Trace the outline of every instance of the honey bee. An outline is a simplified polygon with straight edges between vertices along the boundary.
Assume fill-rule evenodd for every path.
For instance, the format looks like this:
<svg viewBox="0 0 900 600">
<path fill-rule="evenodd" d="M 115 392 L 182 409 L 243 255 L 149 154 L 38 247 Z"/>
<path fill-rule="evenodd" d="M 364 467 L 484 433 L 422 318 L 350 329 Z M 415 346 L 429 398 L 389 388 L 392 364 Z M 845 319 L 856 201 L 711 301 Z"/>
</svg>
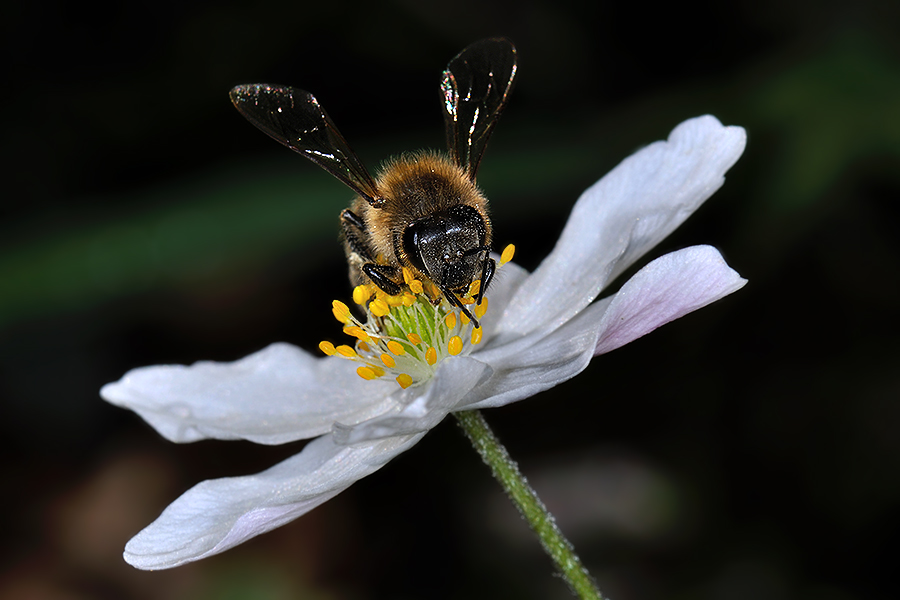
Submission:
<svg viewBox="0 0 900 600">
<path fill-rule="evenodd" d="M 457 295 L 466 295 L 473 281 L 481 280 L 475 301 L 479 304 L 495 272 L 496 262 L 490 257 L 492 230 L 485 197 L 475 184 L 477 169 L 490 136 L 507 101 L 516 73 L 516 49 L 508 39 L 492 38 L 475 42 L 452 59 L 443 73 L 440 90 L 449 156 L 433 152 L 416 152 L 390 160 L 374 180 L 313 95 L 297 88 L 263 84 L 239 85 L 229 92 L 233 104 L 249 121 L 271 137 L 319 165 L 358 194 L 351 207 L 340 212 L 342 235 L 353 285 L 371 282 L 390 296 L 402 292 L 404 266 L 419 280 L 432 282 L 444 297 L 474 322 L 478 323 Z"/>
</svg>

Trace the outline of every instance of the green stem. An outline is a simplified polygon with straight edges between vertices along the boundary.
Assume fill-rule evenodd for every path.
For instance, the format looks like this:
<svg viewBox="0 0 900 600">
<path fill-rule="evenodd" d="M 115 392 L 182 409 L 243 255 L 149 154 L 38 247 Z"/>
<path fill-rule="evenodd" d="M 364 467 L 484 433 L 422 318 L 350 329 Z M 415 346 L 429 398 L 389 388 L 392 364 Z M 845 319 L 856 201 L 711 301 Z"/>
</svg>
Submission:
<svg viewBox="0 0 900 600">
<path fill-rule="evenodd" d="M 509 455 L 506 449 L 493 433 L 478 410 L 454 413 L 460 425 L 484 461 L 491 469 L 495 478 L 499 481 L 511 499 L 539 538 L 543 547 L 553 560 L 573 591 L 582 599 L 602 600 L 602 596 L 571 544 L 563 535 L 556 524 L 553 516 L 548 511 Z"/>
</svg>

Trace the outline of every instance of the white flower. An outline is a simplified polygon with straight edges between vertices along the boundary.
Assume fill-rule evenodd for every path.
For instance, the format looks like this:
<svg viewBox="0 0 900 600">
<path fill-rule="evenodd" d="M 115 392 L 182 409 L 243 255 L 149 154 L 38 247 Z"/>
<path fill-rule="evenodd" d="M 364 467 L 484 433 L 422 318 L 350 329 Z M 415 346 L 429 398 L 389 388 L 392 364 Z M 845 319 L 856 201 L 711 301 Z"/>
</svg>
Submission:
<svg viewBox="0 0 900 600">
<path fill-rule="evenodd" d="M 300 453 L 257 475 L 203 481 L 185 493 L 125 546 L 125 560 L 139 569 L 169 568 L 216 554 L 303 515 L 414 445 L 450 412 L 500 406 L 526 398 L 566 380 L 583 370 L 594 356 L 611 351 L 668 322 L 730 294 L 746 284 L 712 246 L 694 246 L 662 256 L 641 269 L 614 294 L 593 302 L 608 284 L 676 228 L 724 183 L 724 174 L 742 154 L 746 140 L 743 128 L 725 127 L 709 115 L 682 122 L 666 140 L 651 144 L 628 158 L 581 196 L 555 248 L 532 275 L 510 262 L 498 274 L 490 291 L 490 315 L 483 319 L 484 341 L 465 355 L 446 357 L 428 383 L 403 389 L 391 380 L 365 381 L 358 376 L 352 362 L 335 357 L 317 358 L 289 344 L 277 343 L 233 363 L 199 362 L 191 366 L 153 366 L 136 369 L 100 390 L 104 400 L 134 410 L 171 442 L 189 442 L 205 438 L 244 439 L 263 444 L 278 444 L 315 437 Z"/>
</svg>

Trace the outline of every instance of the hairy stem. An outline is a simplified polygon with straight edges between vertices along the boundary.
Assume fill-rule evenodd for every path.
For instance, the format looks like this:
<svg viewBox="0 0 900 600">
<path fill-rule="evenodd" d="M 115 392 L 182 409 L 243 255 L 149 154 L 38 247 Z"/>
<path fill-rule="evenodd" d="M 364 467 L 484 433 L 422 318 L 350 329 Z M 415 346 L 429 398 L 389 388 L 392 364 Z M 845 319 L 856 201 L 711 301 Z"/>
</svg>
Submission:
<svg viewBox="0 0 900 600">
<path fill-rule="evenodd" d="M 547 554 L 552 558 L 562 575 L 576 595 L 583 600 L 602 600 L 602 596 L 571 544 L 563 535 L 556 524 L 553 516 L 548 511 L 508 453 L 489 427 L 480 411 L 467 411 L 454 414 L 470 441 L 486 463 L 538 537 Z"/>
</svg>

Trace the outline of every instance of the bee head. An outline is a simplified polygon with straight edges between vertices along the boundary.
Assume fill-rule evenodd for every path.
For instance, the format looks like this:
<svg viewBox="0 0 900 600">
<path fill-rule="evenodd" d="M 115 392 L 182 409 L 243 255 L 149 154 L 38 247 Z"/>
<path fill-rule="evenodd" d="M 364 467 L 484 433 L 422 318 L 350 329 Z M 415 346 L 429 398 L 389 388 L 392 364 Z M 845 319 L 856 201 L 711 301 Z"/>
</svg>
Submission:
<svg viewBox="0 0 900 600">
<path fill-rule="evenodd" d="M 439 286 L 452 291 L 461 291 L 481 274 L 482 264 L 489 249 L 486 245 L 487 229 L 484 218 L 475 208 L 467 205 L 458 205 L 416 220 L 409 224 L 403 233 L 403 248 L 411 263 Z"/>
</svg>

